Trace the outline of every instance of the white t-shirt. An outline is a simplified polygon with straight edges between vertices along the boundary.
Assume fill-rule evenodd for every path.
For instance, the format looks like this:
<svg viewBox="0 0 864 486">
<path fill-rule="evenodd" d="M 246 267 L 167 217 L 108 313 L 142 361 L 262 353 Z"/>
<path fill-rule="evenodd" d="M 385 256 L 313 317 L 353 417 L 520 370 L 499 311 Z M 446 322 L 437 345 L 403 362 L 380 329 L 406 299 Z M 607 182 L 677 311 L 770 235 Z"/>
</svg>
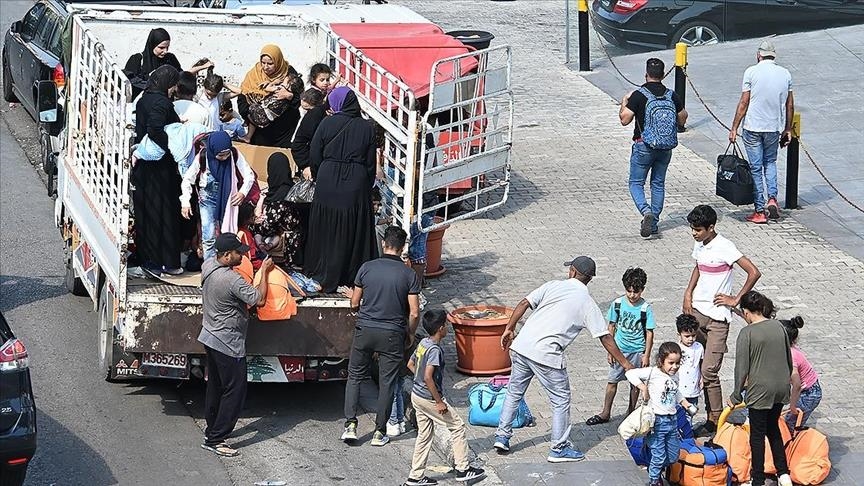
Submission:
<svg viewBox="0 0 864 486">
<path fill-rule="evenodd" d="M 210 122 L 210 113 L 202 105 L 190 100 L 178 100 L 173 102 L 175 111 L 183 123 L 193 123 L 207 126 L 210 131 L 213 128 L 209 126 Z"/>
<path fill-rule="evenodd" d="M 733 275 L 733 264 L 744 256 L 731 241 L 718 234 L 706 245 L 700 242 L 695 242 L 692 257 L 696 260 L 696 264 L 699 271 L 699 277 L 692 296 L 693 307 L 702 314 L 718 321 L 731 322 L 732 317 L 730 308 L 723 306 L 716 306 L 713 302 L 715 295 L 719 293 L 728 295 L 732 293 Z"/>
<path fill-rule="evenodd" d="M 781 132 L 785 129 L 786 121 L 785 105 L 789 94 L 792 90 L 792 82 L 791 75 L 787 69 L 777 65 L 773 60 L 765 59 L 747 69 L 744 74 L 742 86 L 742 92 L 750 91 L 750 100 L 743 124 L 743 129 L 754 132 Z"/>
<path fill-rule="evenodd" d="M 196 97 L 197 103 L 207 111 L 209 115 L 208 123 L 204 123 L 212 130 L 216 130 L 220 123 L 219 114 L 221 104 L 224 98 L 223 93 L 219 93 L 215 98 L 211 99 L 208 98 L 203 87 L 200 88 Z"/>
<path fill-rule="evenodd" d="M 686 398 L 698 397 L 702 395 L 702 389 L 700 385 L 701 372 L 700 367 L 700 363 L 704 356 L 704 347 L 698 342 L 694 341 L 692 345 L 688 347 L 679 342 L 682 353 L 681 361 L 679 370 L 677 374 L 679 382 L 679 386 L 682 395 Z"/>
<path fill-rule="evenodd" d="M 677 376 L 669 376 L 656 366 L 632 369 L 625 373 L 626 378 L 632 385 L 637 386 L 642 383 L 647 383 L 649 396 L 649 403 L 655 415 L 675 415 L 677 412 L 677 404 L 681 402 L 685 398 L 679 389 Z"/>
<path fill-rule="evenodd" d="M 560 281 L 551 281 L 534 290 L 526 297 L 533 311 L 511 345 L 511 349 L 536 362 L 557 369 L 565 369 L 565 362 L 563 352 L 579 334 L 586 327 L 594 338 L 609 334 L 605 317 L 597 304 L 590 295 L 586 285 L 574 278 Z"/>
</svg>

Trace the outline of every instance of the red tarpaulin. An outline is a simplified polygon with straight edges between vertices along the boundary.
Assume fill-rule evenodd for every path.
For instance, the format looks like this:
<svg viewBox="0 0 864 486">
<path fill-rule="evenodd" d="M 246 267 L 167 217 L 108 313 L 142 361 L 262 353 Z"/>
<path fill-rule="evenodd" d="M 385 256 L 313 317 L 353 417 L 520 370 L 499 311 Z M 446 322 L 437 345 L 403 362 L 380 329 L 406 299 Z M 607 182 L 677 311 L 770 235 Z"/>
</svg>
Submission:
<svg viewBox="0 0 864 486">
<path fill-rule="evenodd" d="M 457 39 L 443 33 L 442 29 L 435 24 L 409 23 L 405 24 L 381 23 L 338 23 L 329 25 L 335 33 L 363 52 L 366 56 L 408 85 L 418 99 L 430 93 L 430 75 L 434 63 L 442 59 L 473 51 Z M 436 82 L 442 82 L 454 78 L 455 63 L 444 63 L 439 68 L 435 77 Z M 460 75 L 464 75 L 477 67 L 477 60 L 471 56 L 460 61 Z M 340 65 L 340 75 L 347 78 L 360 92 L 364 92 L 366 84 L 353 79 Z M 340 52 L 340 56 L 345 56 L 345 52 Z"/>
</svg>

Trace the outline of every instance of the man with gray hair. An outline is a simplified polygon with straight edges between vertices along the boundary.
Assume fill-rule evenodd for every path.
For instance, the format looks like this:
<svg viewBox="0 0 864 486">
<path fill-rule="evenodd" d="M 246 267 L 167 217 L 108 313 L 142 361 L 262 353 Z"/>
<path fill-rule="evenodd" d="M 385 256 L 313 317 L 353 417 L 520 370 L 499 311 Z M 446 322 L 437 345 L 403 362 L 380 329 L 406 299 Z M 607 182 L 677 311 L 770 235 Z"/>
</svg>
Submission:
<svg viewBox="0 0 864 486">
<path fill-rule="evenodd" d="M 785 147 L 791 138 L 794 109 L 791 75 L 788 70 L 776 64 L 776 50 L 772 41 L 767 39 L 761 42 L 756 54 L 757 64 L 749 67 L 744 74 L 741 96 L 729 135 L 730 144 L 736 141 L 738 129 L 743 119 L 742 137 L 749 162 L 754 185 L 754 213 L 747 217 L 747 221 L 758 224 L 767 223 L 768 218 L 779 219 L 779 207 L 776 199 L 778 194 L 776 165 L 778 146 Z"/>
<path fill-rule="evenodd" d="M 608 330 L 605 316 L 589 293 L 587 285 L 596 274 L 596 264 L 590 257 L 580 256 L 563 264 L 569 268 L 569 279 L 550 281 L 533 291 L 518 303 L 501 337 L 501 348 L 510 351 L 512 366 L 509 383 L 495 436 L 494 448 L 503 454 L 510 450 L 509 440 L 512 436 L 512 425 L 518 406 L 535 375 L 550 398 L 552 413 L 551 449 L 546 460 L 553 463 L 581 461 L 586 456 L 574 448 L 569 438 L 571 428 L 570 415 L 571 392 L 564 354 L 565 350 L 585 328 L 600 341 L 609 354 L 626 370 L 633 369 L 632 365 L 620 351 Z M 514 338 L 515 327 L 529 307 L 532 313 Z"/>
</svg>

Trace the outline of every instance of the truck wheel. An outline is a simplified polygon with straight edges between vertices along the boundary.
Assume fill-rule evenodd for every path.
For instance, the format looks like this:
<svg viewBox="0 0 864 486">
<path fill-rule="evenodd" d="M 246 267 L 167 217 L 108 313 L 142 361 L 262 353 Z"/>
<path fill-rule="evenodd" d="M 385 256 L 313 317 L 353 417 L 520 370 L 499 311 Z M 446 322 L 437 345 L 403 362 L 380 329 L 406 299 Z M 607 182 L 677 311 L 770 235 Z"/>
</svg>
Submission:
<svg viewBox="0 0 864 486">
<path fill-rule="evenodd" d="M 100 294 L 98 307 L 99 311 L 99 331 L 98 335 L 99 357 L 99 365 L 100 373 L 104 374 L 105 381 L 110 382 L 117 382 L 112 377 L 114 338 L 113 311 L 109 307 L 107 302 L 108 296 L 108 286 L 106 281 Z"/>
<path fill-rule="evenodd" d="M 53 197 L 55 193 L 55 181 L 57 172 L 56 163 L 53 159 L 54 155 L 51 146 L 51 138 L 46 129 L 40 129 L 40 157 L 41 167 L 46 176 L 46 185 L 49 197 Z"/>
<path fill-rule="evenodd" d="M 72 258 L 70 254 L 66 262 L 66 271 L 64 280 L 66 288 L 72 295 L 81 297 L 89 295 L 88 294 L 87 290 L 80 278 L 76 277 L 75 274 L 72 262 Z"/>
<path fill-rule="evenodd" d="M 4 100 L 8 102 L 16 102 L 18 101 L 12 90 L 12 79 L 8 64 L 6 51 L 4 50 L 2 57 L 3 92 Z"/>
</svg>

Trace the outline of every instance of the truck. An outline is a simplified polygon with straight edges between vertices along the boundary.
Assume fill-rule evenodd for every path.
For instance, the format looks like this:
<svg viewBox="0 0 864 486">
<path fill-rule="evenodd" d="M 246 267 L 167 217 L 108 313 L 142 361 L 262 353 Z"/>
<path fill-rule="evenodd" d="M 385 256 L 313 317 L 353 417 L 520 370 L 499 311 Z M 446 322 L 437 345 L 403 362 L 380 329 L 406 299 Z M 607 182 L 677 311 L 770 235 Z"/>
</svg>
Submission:
<svg viewBox="0 0 864 486">
<path fill-rule="evenodd" d="M 201 288 L 138 278 L 130 273 L 129 258 L 134 239 L 129 160 L 135 125 L 129 118 L 132 87 L 120 68 L 143 42 L 151 28 L 164 27 L 172 34 L 172 50 L 182 61 L 208 56 L 227 79 L 237 82 L 254 62 L 262 44 L 279 44 L 288 60 L 302 72 L 318 61 L 328 63 L 357 94 L 365 115 L 384 129 L 384 146 L 380 153 L 385 169 L 382 215 L 389 223 L 426 233 L 504 205 L 509 193 L 513 112 L 510 47 L 505 45 L 475 49 L 447 35 L 437 26 L 404 7 L 386 5 L 276 6 L 242 11 L 70 4 L 72 48 L 68 79 L 58 96 L 67 113 L 58 137 L 55 222 L 65 243 L 66 285 L 72 294 L 90 297 L 97 315 L 99 372 L 109 381 L 151 378 L 191 379 L 206 376 L 204 349 L 197 340 L 202 320 Z M 345 379 L 356 317 L 347 298 L 340 295 L 319 295 L 299 301 L 297 315 L 286 321 L 260 321 L 252 316 L 246 345 L 249 381 L 316 381 Z M 39 118 L 46 123 L 56 119 L 58 93 L 47 80 L 39 85 Z M 424 205 L 423 193 L 439 194 L 438 203 Z M 422 215 L 437 215 L 430 224 Z"/>
</svg>

